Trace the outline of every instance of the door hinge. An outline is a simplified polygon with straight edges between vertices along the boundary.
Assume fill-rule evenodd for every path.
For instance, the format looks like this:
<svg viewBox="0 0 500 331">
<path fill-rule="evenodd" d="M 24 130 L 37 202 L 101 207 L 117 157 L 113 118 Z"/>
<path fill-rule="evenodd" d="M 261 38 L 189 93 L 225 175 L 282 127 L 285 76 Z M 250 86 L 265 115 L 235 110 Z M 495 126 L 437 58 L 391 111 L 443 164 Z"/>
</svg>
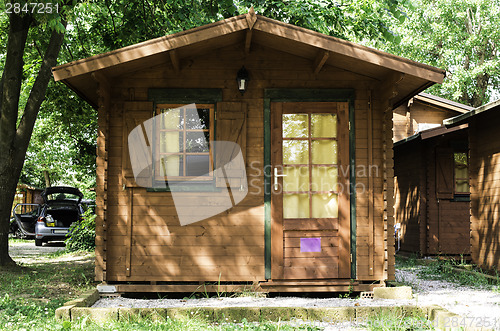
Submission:
<svg viewBox="0 0 500 331">
<path fill-rule="evenodd" d="M 349 121 L 348 123 L 349 131 L 351 131 L 351 122 Z"/>
<path fill-rule="evenodd" d="M 350 263 L 352 263 L 353 259 L 352 252 L 350 255 Z"/>
</svg>

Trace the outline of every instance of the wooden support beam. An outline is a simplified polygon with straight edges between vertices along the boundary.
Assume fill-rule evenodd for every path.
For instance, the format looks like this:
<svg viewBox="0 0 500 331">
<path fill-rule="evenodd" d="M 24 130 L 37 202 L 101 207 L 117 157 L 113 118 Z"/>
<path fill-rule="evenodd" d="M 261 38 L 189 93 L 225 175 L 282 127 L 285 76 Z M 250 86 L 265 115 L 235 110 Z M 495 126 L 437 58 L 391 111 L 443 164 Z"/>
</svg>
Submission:
<svg viewBox="0 0 500 331">
<path fill-rule="evenodd" d="M 316 74 L 318 74 L 323 67 L 326 62 L 328 58 L 330 53 L 327 51 L 320 51 L 317 55 L 313 66 L 315 75 Z"/>
<path fill-rule="evenodd" d="M 250 29 L 246 31 L 245 48 L 245 53 L 248 54 L 250 53 L 250 49 L 252 36 L 252 30 Z"/>
<path fill-rule="evenodd" d="M 131 272 L 131 266 L 132 244 L 132 237 L 133 215 L 133 193 L 134 189 L 133 188 L 129 188 L 129 214 L 127 220 L 127 229 L 126 252 L 125 260 L 126 272 L 126 276 L 130 278 Z"/>
<path fill-rule="evenodd" d="M 246 18 L 245 16 L 248 26 L 249 30 L 253 30 L 252 29 L 255 24 L 257 20 L 257 17 L 254 9 L 253 6 L 252 6 L 249 11 L 246 15 Z"/>
<path fill-rule="evenodd" d="M 175 72 L 178 73 L 180 72 L 180 62 L 176 50 L 173 50 L 169 51 L 171 61 Z"/>
<path fill-rule="evenodd" d="M 374 276 L 374 238 L 375 234 L 374 209 L 374 203 L 375 199 L 374 194 L 374 179 L 372 174 L 368 174 L 368 213 L 369 229 L 371 233 L 369 235 L 369 249 L 368 272 L 369 276 Z M 373 152 L 373 128 L 372 99 L 372 95 L 371 90 L 369 90 L 368 97 L 368 115 L 367 122 L 368 152 L 368 164 L 369 168 L 374 165 Z"/>
</svg>

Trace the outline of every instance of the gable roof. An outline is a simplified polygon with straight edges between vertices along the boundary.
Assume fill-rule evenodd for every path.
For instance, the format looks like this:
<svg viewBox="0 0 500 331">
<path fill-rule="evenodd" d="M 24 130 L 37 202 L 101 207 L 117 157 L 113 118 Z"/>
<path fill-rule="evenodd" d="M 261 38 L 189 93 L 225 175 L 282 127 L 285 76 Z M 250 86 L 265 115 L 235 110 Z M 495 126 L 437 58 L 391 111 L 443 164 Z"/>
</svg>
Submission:
<svg viewBox="0 0 500 331">
<path fill-rule="evenodd" d="M 429 105 L 441 108 L 448 110 L 454 111 L 461 114 L 465 113 L 474 109 L 474 108 L 457 102 L 429 94 L 424 92 L 421 92 L 413 98 L 423 103 L 429 104 Z"/>
<path fill-rule="evenodd" d="M 62 65 L 53 68 L 54 80 L 64 82 L 95 107 L 97 103 L 97 84 L 91 75 L 97 72 L 109 78 L 161 64 L 171 59 L 173 66 L 179 69 L 179 59 L 204 53 L 206 50 L 219 48 L 238 43 L 244 43 L 246 52 L 250 51 L 251 44 L 256 43 L 311 60 L 315 73 L 324 65 L 328 65 L 350 71 L 378 81 L 382 82 L 395 73 L 401 73 L 405 75 L 398 85 L 399 93 L 395 100 L 395 106 L 399 105 L 417 93 L 436 83 L 441 83 L 445 75 L 444 70 L 330 36 L 258 15 L 251 9 L 249 13 L 237 16 L 189 30 L 169 35 Z"/>
</svg>

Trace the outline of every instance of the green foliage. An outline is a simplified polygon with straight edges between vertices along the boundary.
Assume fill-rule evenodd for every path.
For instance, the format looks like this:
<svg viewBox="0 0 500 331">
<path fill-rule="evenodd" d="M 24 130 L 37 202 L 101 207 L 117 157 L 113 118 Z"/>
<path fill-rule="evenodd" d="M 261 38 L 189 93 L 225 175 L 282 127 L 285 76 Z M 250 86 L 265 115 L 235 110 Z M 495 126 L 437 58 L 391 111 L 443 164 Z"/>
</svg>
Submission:
<svg viewBox="0 0 500 331">
<path fill-rule="evenodd" d="M 475 107 L 499 97 L 500 83 L 500 60 L 499 56 L 500 34 L 500 0 L 409 0 L 402 3 L 402 8 L 408 17 L 402 23 L 396 20 L 392 21 L 392 27 L 403 38 L 400 44 L 388 43 L 378 45 L 392 53 L 445 69 L 448 74 L 443 84 L 432 87 L 428 92 Z"/>
<path fill-rule="evenodd" d="M 73 223 L 70 227 L 70 236 L 65 240 L 66 246 L 66 251 L 93 251 L 95 248 L 95 220 L 96 216 L 90 208 L 84 214 L 81 220 Z"/>
<path fill-rule="evenodd" d="M 240 0 L 236 2 L 239 12 L 245 13 L 252 5 L 258 14 L 292 24 L 310 29 L 332 36 L 348 40 L 372 40 L 377 43 L 388 40 L 392 42 L 398 42 L 399 38 L 389 29 L 389 23 L 393 20 L 404 20 L 405 17 L 399 8 L 399 0 L 358 0 L 344 1 L 322 0 L 285 1 L 279 0 Z"/>
<path fill-rule="evenodd" d="M 482 274 L 480 269 L 475 268 L 476 273 L 470 273 L 465 270 L 461 272 L 453 268 L 461 265 L 453 259 L 444 259 L 442 260 L 436 259 L 426 267 L 420 270 L 419 274 L 422 278 L 442 280 L 476 288 L 483 288 L 498 289 L 498 286 L 492 285 L 492 283 L 500 284 L 500 279 L 497 273 L 497 281 L 495 282 L 491 279 L 486 277 Z"/>
<path fill-rule="evenodd" d="M 370 318 L 362 325 L 369 330 L 379 331 L 406 330 L 435 330 L 433 323 L 425 318 L 426 317 L 421 315 L 415 314 L 406 314 L 395 311 L 388 313 L 380 314 L 375 317 Z"/>
</svg>

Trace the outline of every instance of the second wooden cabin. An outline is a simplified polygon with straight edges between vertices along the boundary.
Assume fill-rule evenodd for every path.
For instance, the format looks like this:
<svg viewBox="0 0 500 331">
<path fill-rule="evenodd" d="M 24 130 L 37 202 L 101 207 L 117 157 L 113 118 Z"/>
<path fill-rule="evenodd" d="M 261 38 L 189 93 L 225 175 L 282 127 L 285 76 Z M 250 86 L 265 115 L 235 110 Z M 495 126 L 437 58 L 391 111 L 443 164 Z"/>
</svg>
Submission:
<svg viewBox="0 0 500 331">
<path fill-rule="evenodd" d="M 394 141 L 395 197 L 395 221 L 400 227 L 397 234 L 399 239 L 396 248 L 405 253 L 414 253 L 420 256 L 439 255 L 469 256 L 470 250 L 469 202 L 470 198 L 467 170 L 468 162 L 468 132 L 466 126 L 450 129 L 444 128 L 442 124 L 444 119 L 466 113 L 474 108 L 425 93 L 419 93 L 406 104 L 399 107 L 394 111 Z"/>
<path fill-rule="evenodd" d="M 394 278 L 392 121 L 392 110 L 430 85 L 441 82 L 444 77 L 442 70 L 251 13 L 149 41 L 53 68 L 55 80 L 65 83 L 98 110 L 96 279 L 108 285 L 106 289 L 119 292 L 221 290 L 229 291 L 252 284 L 267 291 L 361 291 L 384 285 L 385 280 Z M 223 148 L 215 148 L 220 141 L 232 143 Z M 236 162 L 236 166 L 225 167 L 227 161 Z M 229 206 L 213 212 L 225 202 Z M 143 172 L 134 172 L 138 164 Z"/>
</svg>

